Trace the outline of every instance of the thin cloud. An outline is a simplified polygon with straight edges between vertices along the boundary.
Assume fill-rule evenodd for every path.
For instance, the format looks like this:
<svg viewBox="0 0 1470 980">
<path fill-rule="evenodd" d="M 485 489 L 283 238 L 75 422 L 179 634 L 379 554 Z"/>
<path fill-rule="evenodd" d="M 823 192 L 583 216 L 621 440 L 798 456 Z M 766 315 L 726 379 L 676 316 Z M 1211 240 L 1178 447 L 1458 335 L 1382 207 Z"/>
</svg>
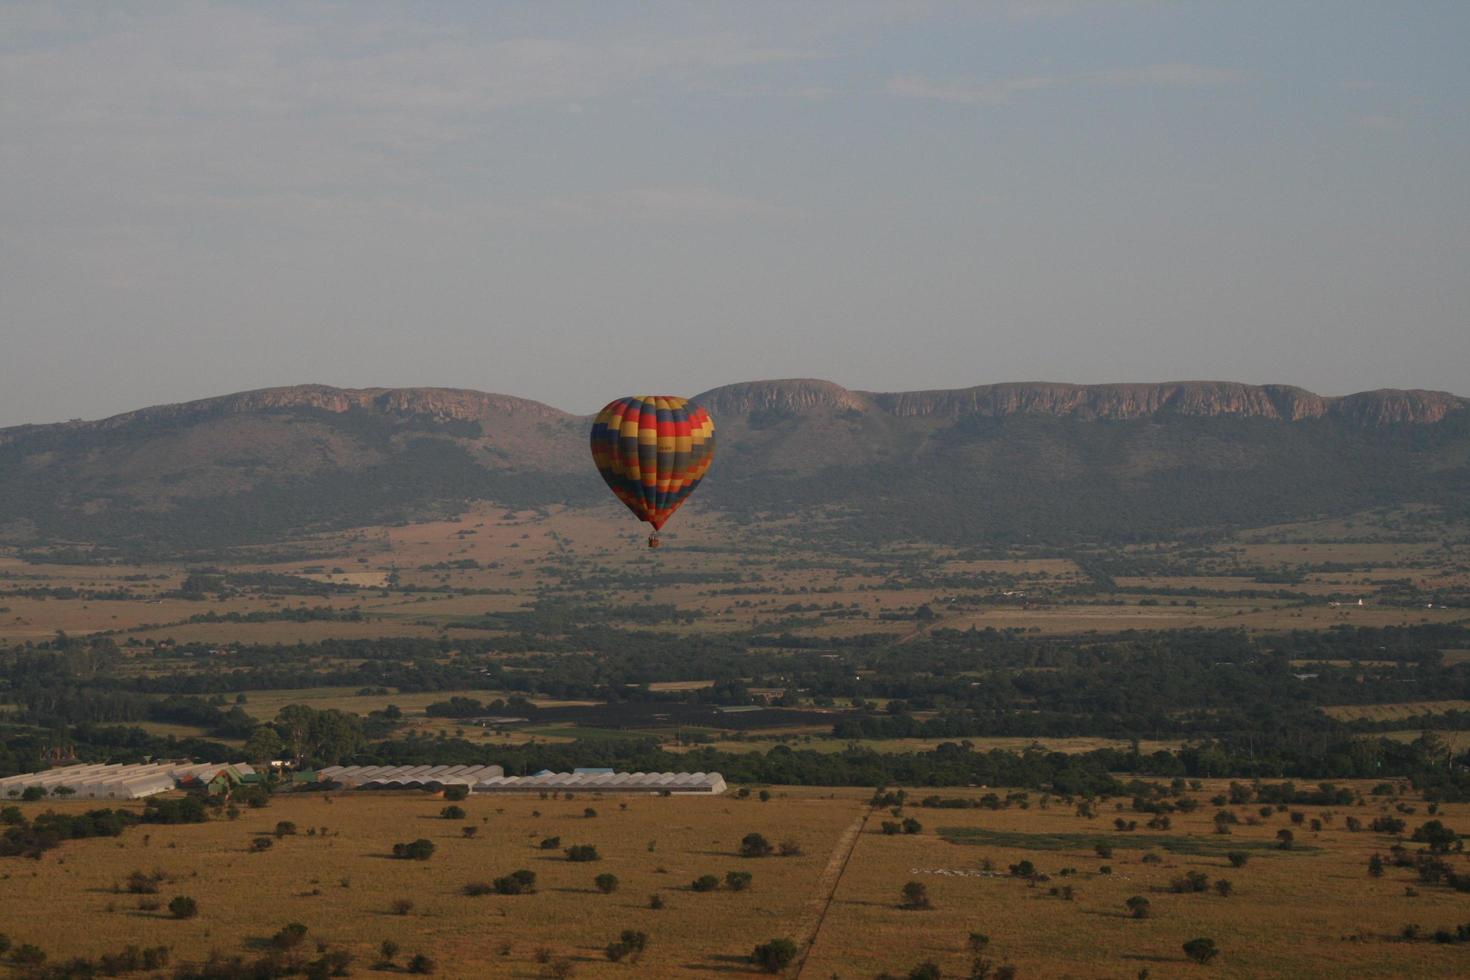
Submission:
<svg viewBox="0 0 1470 980">
<path fill-rule="evenodd" d="M 1066 75 L 1043 75 L 1021 76 L 990 81 L 960 80 L 939 80 L 912 74 L 894 76 L 886 83 L 886 91 L 893 95 L 957 104 L 1004 104 L 1021 94 L 1059 88 L 1184 87 L 1220 86 L 1240 83 L 1247 79 L 1243 72 L 1233 69 L 1183 63 L 1168 63 Z"/>
<path fill-rule="evenodd" d="M 554 214 L 582 218 L 618 217 L 665 221 L 711 220 L 725 221 L 755 218 L 771 218 L 787 216 L 793 213 L 792 209 L 750 197 L 728 193 L 714 188 L 694 186 L 649 186 L 567 198 L 556 198 L 547 202 L 547 210 Z"/>
</svg>

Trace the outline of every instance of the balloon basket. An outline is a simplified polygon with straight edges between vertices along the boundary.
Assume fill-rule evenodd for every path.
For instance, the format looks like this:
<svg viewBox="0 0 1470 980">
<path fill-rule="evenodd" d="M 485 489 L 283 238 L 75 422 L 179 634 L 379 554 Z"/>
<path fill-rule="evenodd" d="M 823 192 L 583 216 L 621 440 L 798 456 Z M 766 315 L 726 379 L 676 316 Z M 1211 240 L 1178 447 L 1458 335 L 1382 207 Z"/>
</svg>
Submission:
<svg viewBox="0 0 1470 980">
<path fill-rule="evenodd" d="M 656 549 L 660 547 L 660 540 L 657 535 L 650 535 L 648 539 L 648 547 L 651 549 Z"/>
</svg>

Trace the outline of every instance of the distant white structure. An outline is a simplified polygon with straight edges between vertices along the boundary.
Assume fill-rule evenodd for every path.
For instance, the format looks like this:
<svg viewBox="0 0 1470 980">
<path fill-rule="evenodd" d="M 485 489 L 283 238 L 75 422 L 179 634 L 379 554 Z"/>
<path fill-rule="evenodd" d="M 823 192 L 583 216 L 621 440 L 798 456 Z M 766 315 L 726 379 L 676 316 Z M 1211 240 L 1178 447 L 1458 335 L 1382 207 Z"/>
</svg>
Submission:
<svg viewBox="0 0 1470 980">
<path fill-rule="evenodd" d="M 474 785 L 474 794 L 555 791 L 579 791 L 623 793 L 660 793 L 717 795 L 726 791 L 727 784 L 720 773 L 571 772 L 544 772 L 529 776 L 517 777 L 496 776 Z"/>
<path fill-rule="evenodd" d="M 644 793 L 677 793 L 716 794 L 725 792 L 726 785 L 719 773 L 620 773 L 602 769 L 591 769 L 560 773 L 544 772 L 529 776 L 507 776 L 499 765 L 454 766 L 330 766 L 317 771 L 318 780 L 354 789 L 421 789 L 435 791 L 451 786 L 465 786 L 474 794 L 523 792 L 582 791 Z"/>
<path fill-rule="evenodd" d="M 414 766 L 330 766 L 316 771 L 318 781 L 335 783 L 348 788 L 377 789 L 424 789 L 437 790 L 449 786 L 472 787 L 481 780 L 503 775 L 504 769 L 499 765 Z"/>
<path fill-rule="evenodd" d="M 0 778 L 0 800 L 19 797 L 30 787 L 39 787 L 49 796 L 55 796 L 57 788 L 64 787 L 72 792 L 60 794 L 82 799 L 138 799 L 175 789 L 181 784 L 208 785 L 223 773 L 232 772 L 234 780 L 254 772 L 252 767 L 244 763 L 149 763 L 145 764 L 82 764 L 59 767 L 41 772 Z"/>
</svg>

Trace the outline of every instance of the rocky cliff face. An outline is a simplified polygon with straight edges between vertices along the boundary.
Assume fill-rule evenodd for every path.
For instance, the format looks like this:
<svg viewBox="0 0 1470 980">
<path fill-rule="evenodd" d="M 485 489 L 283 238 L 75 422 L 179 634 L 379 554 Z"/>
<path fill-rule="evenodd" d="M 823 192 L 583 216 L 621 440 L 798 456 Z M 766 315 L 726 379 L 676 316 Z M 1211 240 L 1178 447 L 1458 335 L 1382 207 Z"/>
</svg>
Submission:
<svg viewBox="0 0 1470 980">
<path fill-rule="evenodd" d="M 357 411 L 388 415 L 416 416 L 445 421 L 483 421 L 511 415 L 563 419 L 567 414 L 539 402 L 508 396 L 463 389 L 439 388 L 390 388 L 344 389 L 321 385 L 298 385 L 252 391 L 183 403 L 151 407 L 109 418 L 98 424 L 110 427 L 124 426 L 137 421 L 204 419 L 213 416 L 265 413 L 275 410 L 309 409 L 339 414 Z"/>
<path fill-rule="evenodd" d="M 1039 415 L 1087 420 L 1135 420 L 1167 415 L 1209 418 L 1258 418 L 1288 421 L 1333 417 L 1368 426 L 1398 423 L 1431 424 L 1465 408 L 1466 401 L 1446 392 L 1381 390 L 1334 398 L 1286 385 L 1257 386 L 1231 382 L 1183 382 L 1148 384 L 1077 385 L 1046 383 L 1010 383 L 959 389 L 888 393 L 850 391 L 827 381 L 791 380 L 723 386 L 695 397 L 716 415 L 742 415 L 761 408 L 799 413 L 817 410 L 880 412 L 898 418 Z"/>
</svg>

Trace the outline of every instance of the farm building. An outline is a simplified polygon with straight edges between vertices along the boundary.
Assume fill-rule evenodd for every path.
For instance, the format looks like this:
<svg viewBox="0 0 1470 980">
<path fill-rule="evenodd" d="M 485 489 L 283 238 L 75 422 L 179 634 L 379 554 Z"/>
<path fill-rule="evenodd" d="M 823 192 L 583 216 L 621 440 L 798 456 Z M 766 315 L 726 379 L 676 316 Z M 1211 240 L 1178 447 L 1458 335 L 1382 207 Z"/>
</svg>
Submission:
<svg viewBox="0 0 1470 980">
<path fill-rule="evenodd" d="M 620 773 L 602 769 L 591 769 L 559 773 L 544 771 L 531 776 L 506 776 L 499 765 L 462 766 L 331 766 L 318 771 L 317 780 L 353 789 L 420 789 L 436 791 L 448 786 L 465 786 L 473 793 L 540 792 L 561 791 L 706 793 L 723 793 L 727 785 L 718 773 Z"/>
<path fill-rule="evenodd" d="M 212 793 L 221 792 L 254 771 L 248 764 L 186 763 L 146 763 L 142 764 L 84 764 L 60 767 L 37 773 L 21 774 L 0 779 L 0 798 L 19 798 L 29 787 L 38 787 L 48 795 L 65 795 L 85 799 L 139 799 L 181 787 L 206 789 Z"/>
<path fill-rule="evenodd" d="M 486 793 L 571 791 L 638 793 L 721 794 L 728 788 L 720 773 L 575 772 L 543 772 L 531 776 L 517 777 L 496 776 L 476 783 L 471 791 L 477 794 Z"/>
<path fill-rule="evenodd" d="M 374 789 L 422 789 L 437 790 L 454 785 L 471 787 L 482 780 L 503 775 L 503 768 L 497 765 L 447 765 L 435 766 L 422 765 L 418 766 L 330 766 L 317 771 L 317 781 L 330 782 L 349 788 Z"/>
</svg>

